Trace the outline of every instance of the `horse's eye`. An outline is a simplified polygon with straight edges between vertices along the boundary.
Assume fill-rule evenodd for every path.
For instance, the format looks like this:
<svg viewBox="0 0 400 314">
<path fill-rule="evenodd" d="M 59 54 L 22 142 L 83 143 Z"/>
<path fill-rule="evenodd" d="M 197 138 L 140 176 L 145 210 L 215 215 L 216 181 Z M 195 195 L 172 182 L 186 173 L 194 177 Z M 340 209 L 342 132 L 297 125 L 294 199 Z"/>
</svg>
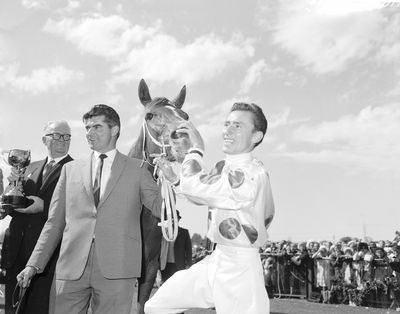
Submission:
<svg viewBox="0 0 400 314">
<path fill-rule="evenodd" d="M 145 117 L 145 121 L 146 119 L 147 121 L 152 119 L 154 115 L 152 114 L 154 113 L 146 113 Z"/>
</svg>

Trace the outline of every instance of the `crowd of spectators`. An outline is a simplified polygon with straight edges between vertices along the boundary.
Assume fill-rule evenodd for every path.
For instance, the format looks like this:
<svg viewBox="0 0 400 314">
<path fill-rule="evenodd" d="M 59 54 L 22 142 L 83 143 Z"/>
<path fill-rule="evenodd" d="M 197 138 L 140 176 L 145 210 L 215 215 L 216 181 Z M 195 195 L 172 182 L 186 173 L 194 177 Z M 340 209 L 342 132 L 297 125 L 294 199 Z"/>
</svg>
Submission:
<svg viewBox="0 0 400 314">
<path fill-rule="evenodd" d="M 261 255 L 265 278 L 265 285 L 270 297 L 293 297 L 306 298 L 310 300 L 323 303 L 346 304 L 354 306 L 364 306 L 400 309 L 400 232 L 396 232 L 394 239 L 390 241 L 364 241 L 356 239 L 348 239 L 336 242 L 311 240 L 298 243 L 290 241 L 270 242 L 263 248 Z"/>
<path fill-rule="evenodd" d="M 365 241 L 359 239 L 343 238 L 338 242 L 310 240 L 306 242 L 281 241 L 277 242 L 268 242 L 261 251 L 261 258 L 264 271 L 265 286 L 270 298 L 303 298 L 316 302 L 336 304 L 346 304 L 352 306 L 365 306 L 383 308 L 392 308 L 400 310 L 400 232 L 397 231 L 393 240 Z M 204 245 L 193 245 L 193 264 L 201 260 L 211 252 L 210 243 Z"/>
</svg>

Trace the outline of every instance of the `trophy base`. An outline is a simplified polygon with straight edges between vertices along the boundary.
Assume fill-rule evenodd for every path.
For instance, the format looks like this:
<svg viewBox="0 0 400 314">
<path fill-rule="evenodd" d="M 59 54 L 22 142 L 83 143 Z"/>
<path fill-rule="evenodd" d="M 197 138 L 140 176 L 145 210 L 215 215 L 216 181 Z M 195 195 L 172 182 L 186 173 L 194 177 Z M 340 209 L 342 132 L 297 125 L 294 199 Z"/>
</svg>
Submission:
<svg viewBox="0 0 400 314">
<path fill-rule="evenodd" d="M 6 194 L 2 196 L 2 201 L 0 202 L 4 205 L 7 205 L 7 208 L 12 209 L 12 210 L 16 208 L 25 208 L 29 206 L 29 202 L 30 200 L 24 196 L 16 195 L 8 195 Z"/>
</svg>

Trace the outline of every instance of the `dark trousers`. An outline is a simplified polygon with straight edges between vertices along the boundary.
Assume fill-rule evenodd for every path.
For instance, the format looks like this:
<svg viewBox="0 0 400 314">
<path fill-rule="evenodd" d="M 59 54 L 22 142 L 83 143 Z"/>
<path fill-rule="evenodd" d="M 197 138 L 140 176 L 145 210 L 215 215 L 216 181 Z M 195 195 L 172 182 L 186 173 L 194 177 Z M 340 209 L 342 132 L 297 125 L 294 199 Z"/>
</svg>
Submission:
<svg viewBox="0 0 400 314">
<path fill-rule="evenodd" d="M 30 286 L 27 290 L 20 306 L 19 314 L 49 314 L 49 299 L 50 291 L 54 274 L 54 267 L 51 272 L 47 271 L 37 275 L 32 279 Z M 18 289 L 16 292 L 13 301 L 13 295 L 17 282 L 16 277 L 25 267 L 29 256 L 25 256 L 23 252 L 25 250 L 21 250 L 12 266 L 6 269 L 5 296 L 5 314 L 15 314 L 15 308 L 11 305 L 18 300 Z"/>
<path fill-rule="evenodd" d="M 176 264 L 177 263 L 167 263 L 164 270 L 161 271 L 162 279 L 163 283 L 164 282 L 170 278 L 176 271 L 178 271 Z"/>
</svg>

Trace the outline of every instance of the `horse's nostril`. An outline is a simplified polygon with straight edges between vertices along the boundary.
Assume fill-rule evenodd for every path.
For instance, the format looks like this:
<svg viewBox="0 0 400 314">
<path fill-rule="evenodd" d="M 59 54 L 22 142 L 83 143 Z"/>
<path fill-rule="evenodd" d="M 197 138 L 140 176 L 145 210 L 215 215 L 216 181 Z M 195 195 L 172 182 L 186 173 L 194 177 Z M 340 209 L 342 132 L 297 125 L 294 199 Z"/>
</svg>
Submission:
<svg viewBox="0 0 400 314">
<path fill-rule="evenodd" d="M 147 113 L 146 112 L 145 119 L 146 121 L 151 120 L 152 120 L 153 116 L 154 116 L 153 113 L 149 113 L 151 112 Z"/>
<path fill-rule="evenodd" d="M 171 139 L 178 139 L 179 137 L 178 133 L 177 133 L 175 129 L 171 134 L 171 136 L 170 134 Z"/>
</svg>

